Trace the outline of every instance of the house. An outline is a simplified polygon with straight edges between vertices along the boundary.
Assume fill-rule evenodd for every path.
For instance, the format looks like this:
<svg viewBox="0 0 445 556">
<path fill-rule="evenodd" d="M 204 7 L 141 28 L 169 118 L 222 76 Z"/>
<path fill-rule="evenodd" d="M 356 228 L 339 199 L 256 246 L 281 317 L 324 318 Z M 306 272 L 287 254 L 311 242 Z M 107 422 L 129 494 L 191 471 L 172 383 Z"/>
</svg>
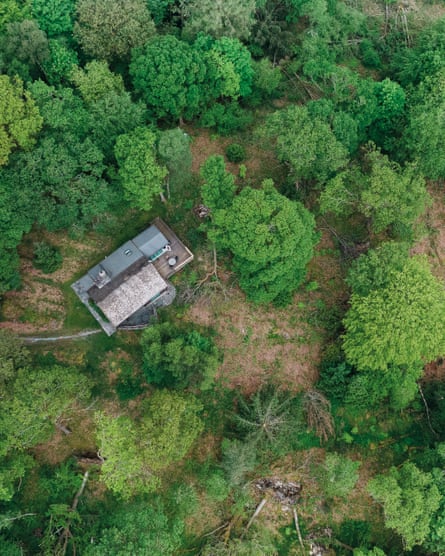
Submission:
<svg viewBox="0 0 445 556">
<path fill-rule="evenodd" d="M 175 234 L 160 218 L 156 218 L 151 226 L 132 239 L 126 242 L 91 269 L 81 278 L 72 285 L 74 291 L 96 319 L 108 335 L 113 334 L 117 328 L 140 328 L 148 324 L 151 316 L 156 313 L 156 307 L 168 305 L 173 301 L 176 293 L 175 289 L 167 280 L 193 259 L 193 254 L 178 238 Z"/>
</svg>

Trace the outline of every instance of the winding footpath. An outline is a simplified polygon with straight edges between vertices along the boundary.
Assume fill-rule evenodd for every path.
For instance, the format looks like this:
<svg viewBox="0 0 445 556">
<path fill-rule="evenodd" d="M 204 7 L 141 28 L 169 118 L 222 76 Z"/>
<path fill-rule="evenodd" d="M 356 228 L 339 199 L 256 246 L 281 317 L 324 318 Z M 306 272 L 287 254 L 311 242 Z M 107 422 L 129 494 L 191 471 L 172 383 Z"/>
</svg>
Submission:
<svg viewBox="0 0 445 556">
<path fill-rule="evenodd" d="M 96 334 L 103 331 L 100 329 L 93 330 L 88 330 L 71 335 L 48 337 L 38 336 L 20 337 L 21 340 L 26 343 L 51 342 L 76 339 L 85 337 Z"/>
</svg>

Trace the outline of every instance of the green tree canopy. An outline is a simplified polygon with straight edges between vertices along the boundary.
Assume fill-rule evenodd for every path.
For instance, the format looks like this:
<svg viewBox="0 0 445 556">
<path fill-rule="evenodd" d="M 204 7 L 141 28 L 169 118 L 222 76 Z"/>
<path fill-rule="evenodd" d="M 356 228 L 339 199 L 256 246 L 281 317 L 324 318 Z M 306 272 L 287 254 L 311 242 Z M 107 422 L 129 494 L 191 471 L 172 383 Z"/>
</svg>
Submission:
<svg viewBox="0 0 445 556">
<path fill-rule="evenodd" d="M 424 175 L 431 179 L 441 179 L 445 177 L 445 127 L 443 116 L 445 108 L 445 68 L 431 76 L 427 76 L 419 85 L 416 92 L 413 96 L 408 117 L 408 123 L 404 135 L 404 144 L 409 155 L 417 160 L 420 169 Z"/>
<path fill-rule="evenodd" d="M 267 138 L 275 140 L 275 149 L 279 159 L 289 165 L 291 178 L 296 180 L 315 181 L 324 182 L 340 168 L 347 164 L 347 150 L 336 138 L 330 126 L 325 122 L 318 118 L 311 117 L 306 107 L 302 106 L 291 106 L 270 115 L 260 133 Z"/>
<path fill-rule="evenodd" d="M 79 90 L 84 100 L 87 104 L 102 99 L 111 93 L 123 94 L 125 90 L 122 77 L 111 72 L 106 62 L 95 60 L 86 64 L 84 70 L 74 66 L 71 75 L 71 79 Z"/>
<path fill-rule="evenodd" d="M 184 28 L 184 34 L 187 36 L 195 36 L 200 32 L 205 33 L 217 38 L 224 37 L 246 39 L 249 37 L 252 26 L 254 22 L 254 15 L 256 7 L 256 0 L 244 0 L 240 2 L 237 0 L 227 0 L 215 2 L 211 0 L 192 0 L 187 6 L 187 16 Z"/>
<path fill-rule="evenodd" d="M 0 68 L 3 73 L 7 73 L 12 77 L 18 76 L 27 81 L 40 75 L 41 69 L 41 65 L 48 59 L 50 54 L 46 34 L 39 28 L 38 23 L 34 20 L 22 20 L 24 21 L 9 23 L 4 33 L 0 35 Z"/>
<path fill-rule="evenodd" d="M 3 31 L 5 27 L 8 23 L 16 21 L 20 21 L 24 19 L 29 18 L 31 14 L 30 2 L 26 0 L 3 0 L 0 5 L 0 31 Z"/>
<path fill-rule="evenodd" d="M 108 208 L 112 195 L 108 185 L 102 177 L 104 169 L 102 152 L 88 139 L 82 141 L 67 132 L 63 142 L 58 142 L 55 137 L 44 137 L 33 151 L 16 155 L 3 175 L 7 186 L 11 190 L 26 186 L 24 193 L 28 198 L 27 204 L 28 216 L 50 230 L 69 227 L 73 224 L 82 225 L 88 224 L 95 215 L 100 214 Z"/>
<path fill-rule="evenodd" d="M 191 139 L 189 135 L 180 128 L 176 128 L 160 132 L 157 149 L 160 160 L 165 164 L 168 170 L 168 186 L 175 192 L 180 191 L 183 186 L 187 184 L 191 176 L 192 156 L 190 147 Z"/>
<path fill-rule="evenodd" d="M 13 384 L 17 373 L 19 369 L 27 366 L 30 360 L 30 356 L 29 352 L 18 338 L 12 333 L 6 330 L 0 330 L 0 382 L 3 392 L 7 385 Z"/>
<path fill-rule="evenodd" d="M 38 22 L 41 29 L 46 32 L 48 36 L 52 37 L 63 34 L 71 33 L 73 28 L 74 22 L 75 0 L 32 0 L 32 13 Z"/>
<path fill-rule="evenodd" d="M 89 119 L 91 127 L 90 136 L 99 147 L 103 153 L 105 162 L 110 163 L 115 162 L 115 157 L 114 148 L 117 138 L 147 124 L 148 115 L 146 106 L 142 101 L 134 102 L 133 101 L 129 92 L 119 93 L 111 91 L 101 98 L 91 103 L 88 107 Z"/>
<path fill-rule="evenodd" d="M 202 198 L 205 205 L 213 212 L 219 209 L 226 209 L 230 207 L 233 201 L 236 188 L 235 183 L 235 179 L 232 173 L 226 171 L 226 167 L 224 159 L 221 155 L 211 155 L 200 168 L 200 173 L 205 182 L 201 189 Z"/>
<path fill-rule="evenodd" d="M 394 279 L 394 275 L 403 270 L 409 256 L 409 243 L 385 242 L 376 248 L 370 250 L 353 261 L 348 271 L 346 281 L 351 288 L 353 292 L 361 296 L 365 296 L 375 290 L 387 287 Z"/>
<path fill-rule="evenodd" d="M 76 4 L 77 19 L 74 28 L 74 34 L 86 54 L 97 59 L 110 61 L 116 58 L 123 58 L 128 57 L 132 48 L 142 46 L 155 32 L 155 28 L 146 4 L 145 0 L 78 0 Z"/>
<path fill-rule="evenodd" d="M 101 468 L 101 478 L 108 488 L 124 498 L 129 498 L 136 494 L 148 493 L 156 489 L 160 483 L 159 472 L 185 456 L 202 430 L 203 425 L 197 413 L 203 408 L 192 395 L 184 395 L 164 390 L 155 392 L 151 398 L 141 407 L 142 413 L 138 420 L 133 420 L 126 416 L 113 417 L 100 413 L 96 414 L 97 432 L 100 454 L 105 458 Z"/>
<path fill-rule="evenodd" d="M 0 498 L 7 501 L 14 495 L 14 482 L 23 476 L 28 468 L 32 465 L 32 461 L 23 451 L 49 439 L 54 432 L 55 423 L 62 417 L 68 417 L 75 402 L 83 403 L 88 399 L 91 385 L 89 380 L 79 373 L 77 369 L 58 366 L 41 369 L 32 369 L 20 366 L 25 362 L 15 348 L 14 353 L 16 368 L 13 373 L 9 373 L 0 403 L 0 469 Z"/>
<path fill-rule="evenodd" d="M 386 526 L 396 531 L 402 538 L 406 549 L 410 550 L 416 545 L 421 545 L 430 532 L 430 520 L 439 507 L 441 496 L 439 491 L 433 480 L 432 474 L 422 471 L 412 463 L 406 462 L 401 468 L 392 467 L 386 475 L 380 475 L 371 480 L 368 484 L 368 489 L 372 497 L 383 505 Z"/>
<path fill-rule="evenodd" d="M 167 387 L 185 388 L 189 386 L 205 390 L 210 388 L 219 364 L 218 350 L 210 337 L 190 328 L 185 329 L 168 323 L 164 323 L 146 328 L 141 337 L 141 343 L 144 359 L 144 373 L 148 382 Z"/>
<path fill-rule="evenodd" d="M 252 91 L 252 83 L 254 72 L 252 57 L 248 49 L 236 38 L 223 37 L 216 40 L 207 35 L 200 35 L 194 43 L 194 48 L 198 53 L 203 54 L 203 58 L 207 67 L 206 88 L 208 100 L 212 100 L 219 97 L 227 97 L 235 99 L 239 97 L 247 97 Z"/>
<path fill-rule="evenodd" d="M 445 354 L 445 291 L 442 283 L 432 275 L 427 261 L 421 257 L 414 257 L 408 260 L 402 270 L 394 273 L 389 277 L 387 286 L 371 291 L 367 296 L 352 295 L 349 309 L 344 320 L 346 332 L 344 336 L 343 347 L 348 361 L 360 370 L 387 370 L 391 365 L 417 367 L 423 362 L 427 362 Z"/>
<path fill-rule="evenodd" d="M 30 149 L 34 144 L 36 135 L 41 129 L 43 120 L 35 103 L 29 92 L 24 90 L 22 82 L 17 79 L 11 80 L 8 76 L 0 75 L 0 166 L 7 163 L 10 153 L 17 148 Z"/>
<path fill-rule="evenodd" d="M 130 556 L 138 555 L 163 556 L 172 556 L 181 547 L 184 525 L 181 519 L 168 517 L 165 507 L 158 498 L 153 501 L 122 506 L 107 519 L 107 526 L 103 528 L 93 546 L 87 547 L 84 555 L 89 556 Z"/>
<path fill-rule="evenodd" d="M 203 100 L 203 92 L 202 88 L 206 77 L 206 69 L 201 55 L 189 45 L 171 35 L 167 35 L 154 38 L 147 42 L 144 47 L 133 50 L 130 72 L 136 92 L 140 93 L 155 117 L 160 118 L 168 117 L 176 120 L 182 117 L 192 117 L 198 113 Z"/>
<path fill-rule="evenodd" d="M 342 172 L 329 181 L 320 198 L 320 207 L 323 212 L 330 211 L 338 215 L 348 216 L 358 211 L 370 220 L 374 232 L 379 233 L 391 226 L 402 226 L 409 229 L 431 201 L 426 189 L 425 181 L 414 165 L 407 165 L 402 168 L 374 147 L 370 145 L 364 156 L 363 165 L 364 173 L 356 166 Z"/>
<path fill-rule="evenodd" d="M 48 41 L 49 51 L 49 58 L 42 63 L 42 68 L 47 81 L 51 85 L 56 85 L 68 81 L 69 77 L 71 74 L 73 67 L 78 65 L 79 61 L 76 51 L 71 48 L 67 45 L 67 41 L 62 38 L 60 39 L 51 39 Z"/>
<path fill-rule="evenodd" d="M 156 137 L 154 132 L 147 128 L 140 127 L 127 134 L 119 136 L 114 149 L 119 166 L 119 176 L 124 192 L 124 196 L 133 206 L 142 210 L 149 210 L 152 205 L 154 196 L 161 194 L 163 181 L 168 172 L 166 168 L 157 164 L 155 151 Z"/>
<path fill-rule="evenodd" d="M 277 192 L 271 180 L 266 180 L 261 189 L 244 188 L 239 195 L 235 197 L 230 207 L 214 211 L 212 218 L 212 228 L 209 232 L 209 236 L 219 248 L 228 249 L 233 255 L 233 266 L 239 276 L 241 288 L 245 291 L 249 299 L 257 303 L 278 302 L 288 302 L 291 295 L 305 278 L 307 264 L 313 256 L 313 249 L 318 239 L 314 230 L 315 222 L 312 215 L 302 204 L 290 200 Z"/>
</svg>

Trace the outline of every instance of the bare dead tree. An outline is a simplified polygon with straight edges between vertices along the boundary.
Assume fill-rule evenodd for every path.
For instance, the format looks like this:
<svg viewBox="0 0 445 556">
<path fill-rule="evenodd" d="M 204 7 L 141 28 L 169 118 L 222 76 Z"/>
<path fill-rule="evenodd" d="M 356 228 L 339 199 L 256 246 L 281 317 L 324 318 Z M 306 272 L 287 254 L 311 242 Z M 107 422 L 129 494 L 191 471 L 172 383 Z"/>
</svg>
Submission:
<svg viewBox="0 0 445 556">
<path fill-rule="evenodd" d="M 316 390 L 309 390 L 304 394 L 303 401 L 303 407 L 306 417 L 308 425 L 322 441 L 327 441 L 332 436 L 334 435 L 335 430 L 333 418 L 331 412 L 331 405 L 328 399 L 323 394 Z"/>
</svg>

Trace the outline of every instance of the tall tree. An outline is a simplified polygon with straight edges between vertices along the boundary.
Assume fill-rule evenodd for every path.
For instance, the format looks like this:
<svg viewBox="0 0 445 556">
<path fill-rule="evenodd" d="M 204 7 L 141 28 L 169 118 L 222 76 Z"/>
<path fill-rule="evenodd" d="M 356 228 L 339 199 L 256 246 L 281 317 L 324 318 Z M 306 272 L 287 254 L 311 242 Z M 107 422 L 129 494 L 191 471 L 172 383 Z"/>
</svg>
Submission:
<svg viewBox="0 0 445 556">
<path fill-rule="evenodd" d="M 83 225 L 90 223 L 93 218 L 107 209 L 112 198 L 112 194 L 102 176 L 104 170 L 103 155 L 90 139 L 81 140 L 66 132 L 63 142 L 58 142 L 55 136 L 44 137 L 33 151 L 14 156 L 12 163 L 3 174 L 6 185 L 11 192 L 26 184 L 23 193 L 28 198 L 27 205 L 28 216 L 50 230 L 54 230 L 71 226 L 72 224 Z"/>
<path fill-rule="evenodd" d="M 340 168 L 347 164 L 347 152 L 345 147 L 338 141 L 329 125 L 320 119 L 311 117 L 306 107 L 302 106 L 290 106 L 271 115 L 262 129 L 260 134 L 275 141 L 276 152 L 279 159 L 289 165 L 291 177 L 297 181 L 313 181 L 324 182 Z"/>
<path fill-rule="evenodd" d="M 180 191 L 181 187 L 187 184 L 191 176 L 192 156 L 190 147 L 191 139 L 189 135 L 179 128 L 162 131 L 159 135 L 157 150 L 160 159 L 166 166 L 168 170 L 167 183 L 168 192 L 172 188 L 174 193 Z"/>
<path fill-rule="evenodd" d="M 435 484 L 431 473 L 422 471 L 412 463 L 406 462 L 400 468 L 392 467 L 387 474 L 377 476 L 368 483 L 368 489 L 372 497 L 377 501 L 382 504 L 385 516 L 385 525 L 389 528 L 394 529 L 402 538 L 406 550 L 410 550 L 416 545 L 421 545 L 430 532 L 430 520 L 439 507 L 441 496 L 439 490 Z"/>
<path fill-rule="evenodd" d="M 187 15 L 184 28 L 184 34 L 187 36 L 196 36 L 199 32 L 208 34 L 216 38 L 227 37 L 245 39 L 249 37 L 254 21 L 254 17 L 256 6 L 255 0 L 217 0 L 216 2 L 211 0 L 192 0 L 187 6 Z"/>
<path fill-rule="evenodd" d="M 133 51 L 130 72 L 135 89 L 142 97 L 156 118 L 163 118 L 167 117 L 177 120 L 183 117 L 192 117 L 198 113 L 203 101 L 203 93 L 202 89 L 206 76 L 206 69 L 200 54 L 188 44 L 175 38 L 172 34 L 154 38 L 146 43 L 144 47 Z"/>
<path fill-rule="evenodd" d="M 101 477 L 106 486 L 124 498 L 129 498 L 136 494 L 146 493 L 155 490 L 160 484 L 159 472 L 174 462 L 181 460 L 189 450 L 202 429 L 203 424 L 197 414 L 202 409 L 199 403 L 191 394 L 187 396 L 163 390 L 155 392 L 151 398 L 141 407 L 142 415 L 135 421 L 126 416 L 114 417 L 103 414 L 96 414 L 97 434 L 100 453 L 104 460 L 101 469 Z"/>
<path fill-rule="evenodd" d="M 200 173 L 205 182 L 201 189 L 202 198 L 205 205 L 213 212 L 219 209 L 225 209 L 229 208 L 233 201 L 236 188 L 235 183 L 235 177 L 231 173 L 226 171 L 226 167 L 224 159 L 221 155 L 211 155 L 200 168 Z"/>
<path fill-rule="evenodd" d="M 141 336 L 141 345 L 143 350 L 144 366 L 144 372 L 148 382 L 167 387 L 183 388 L 190 387 L 199 388 L 203 390 L 210 388 L 219 364 L 219 356 L 218 351 L 211 338 L 197 330 L 190 328 L 186 330 L 174 326 L 168 322 L 149 327 Z"/>
<path fill-rule="evenodd" d="M 32 0 L 32 11 L 33 15 L 39 23 L 39 27 L 50 37 L 71 33 L 73 29 L 74 22 L 75 0 Z"/>
<path fill-rule="evenodd" d="M 367 296 L 352 295 L 349 310 L 344 320 L 346 331 L 342 345 L 348 361 L 361 370 L 386 371 L 391 365 L 415 367 L 445 354 L 445 292 L 442 282 L 432 275 L 427 261 L 421 257 L 414 257 L 408 260 L 401 271 L 393 273 L 385 287 L 371 291 Z"/>
<path fill-rule="evenodd" d="M 78 0 L 76 7 L 77 18 L 74 28 L 74 34 L 86 54 L 97 59 L 110 61 L 116 59 L 128 57 L 132 48 L 143 45 L 155 32 L 155 28 L 146 4 L 145 0 Z"/>
<path fill-rule="evenodd" d="M 216 243 L 217 247 L 228 249 L 233 255 L 233 266 L 240 279 L 240 286 L 246 293 L 249 299 L 257 303 L 277 302 L 288 303 L 293 293 L 305 278 L 307 264 L 313 256 L 313 249 L 318 240 L 317 235 L 314 230 L 315 222 L 311 213 L 300 203 L 292 201 L 277 192 L 271 180 L 266 180 L 261 189 L 244 188 L 229 207 L 215 211 L 212 218 L 212 227 L 209 231 L 209 237 Z"/>
<path fill-rule="evenodd" d="M 74 67 L 71 73 L 71 80 L 79 90 L 85 102 L 90 103 L 102 99 L 111 93 L 124 94 L 125 90 L 122 77 L 111 72 L 106 62 L 95 60 L 86 64 L 84 69 Z"/>
<path fill-rule="evenodd" d="M 408 117 L 409 121 L 404 134 L 404 144 L 409 155 L 417 160 L 420 169 L 424 175 L 431 179 L 443 179 L 445 175 L 445 144 L 444 140 L 445 132 L 445 125 L 443 119 L 445 107 L 445 68 L 435 74 L 427 77 L 419 85 L 416 92 L 412 96 L 411 105 Z"/>
<path fill-rule="evenodd" d="M 379 233 L 391 226 L 410 228 L 418 217 L 423 213 L 426 207 L 430 202 L 430 198 L 426 190 L 425 182 L 415 165 L 407 165 L 402 168 L 370 144 L 366 150 L 363 162 L 364 172 L 355 166 L 350 169 L 340 173 L 329 181 L 320 198 L 321 211 L 331 211 L 338 215 L 347 216 L 359 212 L 368 218 L 374 232 Z"/>
<path fill-rule="evenodd" d="M 24 90 L 22 82 L 17 79 L 11 80 L 8 76 L 0 75 L 0 166 L 7 163 L 9 155 L 15 148 L 19 147 L 25 149 L 31 148 L 35 142 L 35 137 L 42 127 L 43 120 L 35 103 L 29 92 Z"/>
<path fill-rule="evenodd" d="M 168 517 L 165 507 L 158 498 L 149 502 L 120 506 L 107 520 L 107 526 L 102 529 L 92 545 L 86 547 L 84 554 L 88 556 L 101 556 L 105 554 L 109 556 L 134 556 L 134 554 L 156 556 L 171 556 L 182 547 L 184 524 L 181 519 Z"/>
<path fill-rule="evenodd" d="M 18 75 L 27 82 L 39 76 L 42 70 L 42 65 L 49 57 L 49 53 L 48 40 L 45 33 L 41 30 L 35 20 L 26 20 L 18 22 L 9 23 L 4 34 L 0 35 L 0 69 L 12 76 Z"/>
<path fill-rule="evenodd" d="M 91 385 L 90 381 L 76 369 L 57 366 L 44 369 L 32 369 L 20 366 L 24 363 L 15 357 L 16 371 L 9 374 L 0 404 L 0 466 L 2 470 L 0 474 L 0 496 L 2 500 L 8 500 L 14 495 L 14 482 L 22 477 L 32 465 L 32 459 L 25 454 L 25 450 L 49 439 L 55 430 L 55 425 L 61 417 L 68 417 L 75 402 L 83 403 L 88 399 Z"/>
<path fill-rule="evenodd" d="M 124 196 L 133 206 L 142 210 L 150 210 L 155 195 L 161 195 L 163 190 L 163 181 L 168 172 L 166 168 L 157 163 L 155 150 L 156 134 L 147 128 L 137 128 L 131 132 L 118 137 L 114 150 L 119 166 L 119 176 L 124 192 Z"/>
</svg>

